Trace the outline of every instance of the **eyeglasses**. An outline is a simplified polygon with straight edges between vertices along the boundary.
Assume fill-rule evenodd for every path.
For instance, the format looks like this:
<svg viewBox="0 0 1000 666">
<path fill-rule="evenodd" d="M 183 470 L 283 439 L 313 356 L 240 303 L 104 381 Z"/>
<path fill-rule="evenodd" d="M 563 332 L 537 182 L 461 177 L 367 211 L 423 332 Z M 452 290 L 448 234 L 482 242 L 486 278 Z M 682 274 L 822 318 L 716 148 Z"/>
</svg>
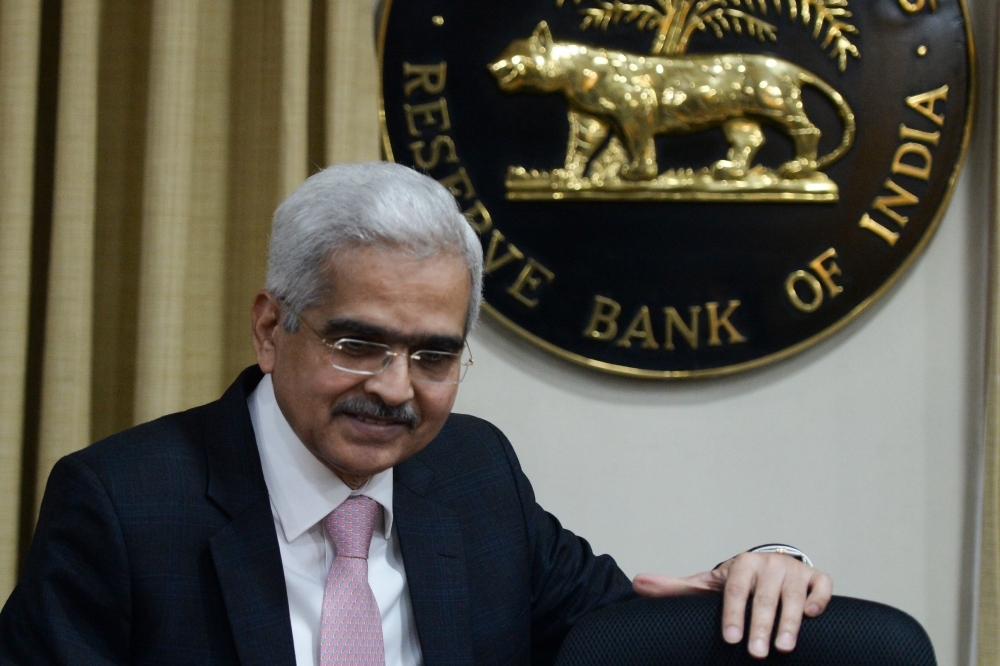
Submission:
<svg viewBox="0 0 1000 666">
<path fill-rule="evenodd" d="M 463 380 L 468 370 L 474 363 L 467 340 L 463 352 L 450 352 L 438 350 L 420 350 L 409 353 L 393 351 L 390 345 L 345 337 L 335 340 L 328 339 L 317 331 L 295 310 L 283 303 L 299 322 L 325 345 L 332 354 L 332 367 L 345 372 L 367 376 L 379 375 L 389 367 L 396 356 L 407 356 L 409 375 L 412 381 L 429 384 L 456 385 Z"/>
</svg>

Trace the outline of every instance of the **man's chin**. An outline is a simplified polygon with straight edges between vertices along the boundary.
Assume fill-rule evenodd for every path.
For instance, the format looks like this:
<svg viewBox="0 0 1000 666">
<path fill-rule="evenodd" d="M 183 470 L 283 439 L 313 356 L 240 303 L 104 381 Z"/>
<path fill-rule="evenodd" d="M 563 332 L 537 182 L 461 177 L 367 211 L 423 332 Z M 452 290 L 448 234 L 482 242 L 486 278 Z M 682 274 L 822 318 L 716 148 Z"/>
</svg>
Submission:
<svg viewBox="0 0 1000 666">
<path fill-rule="evenodd" d="M 408 456 L 406 446 L 397 439 L 381 442 L 348 440 L 342 440 L 330 449 L 321 446 L 317 456 L 323 463 L 341 478 L 346 476 L 365 479 L 393 467 Z"/>
<path fill-rule="evenodd" d="M 327 431 L 322 438 L 317 438 L 314 455 L 339 476 L 346 475 L 357 478 L 367 478 L 395 466 L 423 449 L 430 440 L 430 436 L 423 441 L 427 433 L 418 432 L 403 424 L 394 424 L 390 426 L 369 424 L 345 415 L 336 416 L 335 428 Z"/>
<path fill-rule="evenodd" d="M 335 475 L 346 485 L 353 490 L 355 490 L 363 486 L 374 474 L 360 475 L 351 474 L 337 470 L 336 468 L 331 468 Z"/>
<path fill-rule="evenodd" d="M 353 489 L 361 486 L 371 477 L 392 467 L 398 462 L 395 456 L 378 456 L 374 458 L 368 456 L 352 457 L 345 460 L 343 456 L 334 457 L 321 453 L 316 457 L 340 479 Z"/>
</svg>

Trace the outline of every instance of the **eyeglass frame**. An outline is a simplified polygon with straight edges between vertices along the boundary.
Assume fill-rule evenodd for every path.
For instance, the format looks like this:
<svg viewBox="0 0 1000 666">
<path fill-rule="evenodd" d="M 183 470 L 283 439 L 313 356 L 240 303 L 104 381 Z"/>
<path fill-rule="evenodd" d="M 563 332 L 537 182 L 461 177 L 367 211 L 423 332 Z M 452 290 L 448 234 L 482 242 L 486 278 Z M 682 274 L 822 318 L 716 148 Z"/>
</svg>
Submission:
<svg viewBox="0 0 1000 666">
<path fill-rule="evenodd" d="M 325 346 L 332 350 L 340 352 L 336 344 L 346 341 L 355 342 L 382 348 L 385 352 L 382 368 L 374 372 L 358 370 L 347 368 L 331 363 L 332 368 L 351 374 L 368 377 L 380 375 L 388 369 L 396 357 L 406 355 L 408 375 L 411 381 L 423 384 L 438 386 L 456 386 L 462 382 L 469 369 L 474 363 L 471 348 L 467 339 L 463 339 L 463 344 L 470 354 L 468 362 L 461 362 L 461 352 L 450 352 L 438 350 L 422 349 L 409 353 L 393 351 L 391 345 L 348 337 L 343 337 L 333 341 L 323 335 L 307 322 L 301 314 L 281 299 L 281 305 L 286 308 L 307 329 Z M 430 353 L 441 354 L 457 358 L 460 369 L 459 380 L 452 382 L 439 382 L 425 379 L 415 378 L 411 370 L 413 359 L 422 353 Z"/>
</svg>

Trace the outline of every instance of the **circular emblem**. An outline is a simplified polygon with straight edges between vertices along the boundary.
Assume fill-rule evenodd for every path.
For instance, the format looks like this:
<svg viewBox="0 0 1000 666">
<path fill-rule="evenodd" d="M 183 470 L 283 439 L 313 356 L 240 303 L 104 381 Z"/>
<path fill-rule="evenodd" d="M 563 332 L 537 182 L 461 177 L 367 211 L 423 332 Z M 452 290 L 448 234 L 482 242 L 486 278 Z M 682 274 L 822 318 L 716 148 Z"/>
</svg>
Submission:
<svg viewBox="0 0 1000 666">
<path fill-rule="evenodd" d="M 719 375 L 759 366 L 799 351 L 841 328 L 890 286 L 928 243 L 943 213 L 969 138 L 974 97 L 972 42 L 964 0 L 647 0 L 643 4 L 607 0 L 386 0 L 379 29 L 384 149 L 388 158 L 422 169 L 450 189 L 483 242 L 486 311 L 514 332 L 567 360 L 604 371 L 633 376 L 669 378 Z"/>
</svg>

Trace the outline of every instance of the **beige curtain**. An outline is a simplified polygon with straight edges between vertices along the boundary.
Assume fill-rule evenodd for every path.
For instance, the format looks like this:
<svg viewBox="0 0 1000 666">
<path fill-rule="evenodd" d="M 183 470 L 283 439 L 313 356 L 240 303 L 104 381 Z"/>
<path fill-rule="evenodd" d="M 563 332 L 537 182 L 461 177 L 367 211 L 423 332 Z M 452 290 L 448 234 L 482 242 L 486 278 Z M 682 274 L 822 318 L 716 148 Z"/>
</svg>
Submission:
<svg viewBox="0 0 1000 666">
<path fill-rule="evenodd" d="M 330 163 L 378 158 L 377 91 L 371 0 L 0 0 L 0 297 L 6 308 L 0 322 L 0 601 L 11 592 L 51 467 L 59 458 L 128 426 L 214 399 L 253 357 L 249 334 L 249 305 L 263 281 L 270 216 L 279 201 L 315 169 Z"/>
<path fill-rule="evenodd" d="M 994 168 L 993 196 L 993 221 L 990 232 L 990 265 L 985 398 L 986 411 L 979 578 L 978 593 L 978 621 L 977 632 L 978 666 L 1000 666 L 1000 169 Z M 997 115 L 993 118 L 994 164 L 1000 164 L 1000 62 L 996 69 L 997 78 L 994 84 L 994 110 Z M 996 32 L 1000 37 L 1000 19 Z"/>
</svg>

